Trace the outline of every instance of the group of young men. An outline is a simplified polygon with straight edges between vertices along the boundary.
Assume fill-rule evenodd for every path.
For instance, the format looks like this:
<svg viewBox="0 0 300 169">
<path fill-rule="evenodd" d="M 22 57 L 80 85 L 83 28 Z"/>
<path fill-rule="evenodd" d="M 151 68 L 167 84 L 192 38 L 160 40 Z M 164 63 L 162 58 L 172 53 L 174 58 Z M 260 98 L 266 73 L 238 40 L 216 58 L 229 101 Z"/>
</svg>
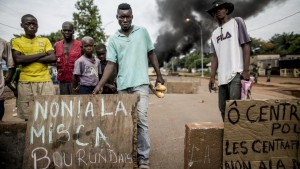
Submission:
<svg viewBox="0 0 300 169">
<path fill-rule="evenodd" d="M 11 43 L 12 50 L 11 51 L 1 38 L 0 41 L 1 57 L 7 58 L 9 64 L 8 68 L 19 66 L 20 70 L 20 75 L 18 87 L 18 116 L 23 119 L 28 119 L 30 115 L 30 105 L 36 95 L 55 95 L 55 90 L 48 69 L 48 64 L 56 62 L 58 73 L 57 78 L 60 82 L 60 94 L 73 94 L 124 93 L 135 93 L 141 95 L 137 105 L 138 115 L 138 162 L 139 168 L 149 168 L 150 143 L 147 114 L 149 98 L 149 91 L 148 62 L 149 60 L 156 72 L 157 77 L 156 83 L 164 84 L 164 80 L 160 72 L 158 61 L 154 51 L 154 46 L 146 29 L 132 24 L 133 15 L 131 7 L 128 3 L 123 3 L 118 6 L 116 17 L 119 23 L 120 29 L 115 34 L 110 37 L 107 48 L 102 44 L 95 47 L 93 38 L 87 36 L 81 39 L 81 41 L 73 39 L 74 30 L 72 22 L 63 22 L 61 31 L 65 39 L 55 43 L 54 49 L 47 38 L 40 38 L 36 36 L 38 25 L 37 19 L 32 15 L 28 14 L 23 16 L 21 20 L 21 27 L 25 30 L 25 35 L 19 38 L 13 39 Z M 233 3 L 216 0 L 207 12 L 218 21 L 218 26 L 212 34 L 211 43 L 212 64 L 211 77 L 209 83 L 209 90 L 215 90 L 215 76 L 218 68 L 219 107 L 224 120 L 226 100 L 239 100 L 241 96 L 241 79 L 249 80 L 250 39 L 243 19 L 238 17 L 230 19 L 229 14 L 233 12 L 234 7 Z M 12 73 L 9 73 L 5 80 L 3 74 L 1 74 L 0 92 L 3 91 L 4 82 L 9 84 Z M 94 56 L 95 50 L 99 58 Z"/>
<path fill-rule="evenodd" d="M 148 129 L 148 122 L 147 115 L 149 95 L 148 59 L 156 70 L 157 78 L 156 83 L 164 84 L 164 80 L 161 75 L 157 58 L 154 52 L 154 46 L 146 29 L 132 24 L 133 16 L 131 6 L 126 3 L 121 3 L 118 8 L 116 17 L 121 28 L 110 38 L 107 47 L 102 44 L 95 46 L 93 37 L 87 36 L 83 37 L 81 41 L 74 39 L 74 28 L 72 22 L 63 22 L 61 32 L 64 39 L 55 43 L 53 48 L 48 38 L 37 37 L 36 33 L 38 29 L 38 20 L 33 15 L 29 14 L 24 15 L 21 19 L 21 27 L 24 29 L 25 35 L 11 40 L 11 46 L 1 39 L 1 56 L 7 58 L 8 62 L 9 68 L 19 67 L 20 71 L 20 76 L 18 82 L 18 117 L 25 120 L 29 119 L 34 98 L 37 95 L 55 95 L 55 89 L 48 68 L 48 64 L 56 63 L 57 67 L 57 77 L 61 95 L 82 94 L 96 94 L 100 93 L 104 94 L 117 93 L 132 93 L 139 94 L 140 98 L 137 105 L 138 117 L 138 162 L 139 168 L 149 168 L 150 141 Z M 6 75 L 5 83 L 10 83 L 11 77 Z M 4 84 L 0 84 L 0 89 L 3 89 Z M 0 74 L 2 79 L 4 74 Z M 93 54 L 96 53 L 98 57 Z"/>
</svg>

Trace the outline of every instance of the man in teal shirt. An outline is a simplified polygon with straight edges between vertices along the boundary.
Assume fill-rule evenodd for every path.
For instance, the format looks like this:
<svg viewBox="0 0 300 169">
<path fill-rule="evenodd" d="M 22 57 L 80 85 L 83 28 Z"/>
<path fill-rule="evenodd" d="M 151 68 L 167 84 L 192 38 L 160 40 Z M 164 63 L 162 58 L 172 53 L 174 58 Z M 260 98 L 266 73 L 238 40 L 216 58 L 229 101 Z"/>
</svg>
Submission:
<svg viewBox="0 0 300 169">
<path fill-rule="evenodd" d="M 148 58 L 155 69 L 157 75 L 156 84 L 158 83 L 165 84 L 161 74 L 157 58 L 154 52 L 154 47 L 152 42 L 146 29 L 142 27 L 131 25 L 133 17 L 131 8 L 129 4 L 123 3 L 118 6 L 117 17 L 121 29 L 116 32 L 109 40 L 107 50 L 107 60 L 108 62 L 103 75 L 100 81 L 92 94 L 96 94 L 103 89 L 102 88 L 110 76 L 117 64 L 118 64 L 117 86 L 118 93 L 135 93 L 140 95 L 140 100 L 137 105 L 138 115 L 138 160 L 139 168 L 149 168 L 150 140 L 148 129 L 148 123 L 147 114 L 149 97 L 149 93 Z"/>
</svg>

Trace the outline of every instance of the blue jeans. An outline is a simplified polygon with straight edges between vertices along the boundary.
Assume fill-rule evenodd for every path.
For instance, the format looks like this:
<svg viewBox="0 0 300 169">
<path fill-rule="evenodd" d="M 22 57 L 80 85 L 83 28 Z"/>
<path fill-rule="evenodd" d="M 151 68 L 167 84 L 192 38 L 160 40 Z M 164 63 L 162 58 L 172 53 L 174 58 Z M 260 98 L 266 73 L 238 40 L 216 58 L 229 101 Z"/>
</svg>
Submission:
<svg viewBox="0 0 300 169">
<path fill-rule="evenodd" d="M 232 81 L 227 84 L 219 86 L 219 108 L 221 112 L 223 120 L 224 122 L 225 112 L 226 104 L 226 100 L 240 100 L 241 98 L 241 77 L 239 73 L 237 73 L 235 77 L 232 80 Z"/>
<path fill-rule="evenodd" d="M 137 105 L 138 120 L 137 121 L 137 159 L 139 164 L 149 164 L 150 146 L 150 139 L 148 129 L 148 118 L 147 114 L 149 99 L 149 88 L 148 84 L 144 84 L 146 85 L 142 85 L 135 87 L 131 87 L 117 92 L 120 94 L 138 94 L 140 95 L 140 99 Z"/>
</svg>

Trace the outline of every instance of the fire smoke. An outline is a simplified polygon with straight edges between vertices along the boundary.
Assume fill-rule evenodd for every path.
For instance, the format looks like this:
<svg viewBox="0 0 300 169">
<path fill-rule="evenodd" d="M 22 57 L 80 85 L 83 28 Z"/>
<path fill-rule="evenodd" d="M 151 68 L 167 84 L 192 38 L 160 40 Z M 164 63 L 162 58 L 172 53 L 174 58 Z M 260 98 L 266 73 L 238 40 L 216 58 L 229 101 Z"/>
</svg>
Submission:
<svg viewBox="0 0 300 169">
<path fill-rule="evenodd" d="M 200 38 L 201 40 L 200 32 L 202 28 L 203 42 L 204 44 L 208 41 L 214 28 L 217 26 L 215 20 L 205 11 L 211 7 L 214 0 L 156 0 L 158 5 L 159 19 L 164 22 L 164 26 L 160 29 L 160 34 L 157 39 L 155 46 L 156 52 L 161 64 L 164 61 L 169 61 L 173 56 L 177 56 L 188 53 L 192 48 L 200 49 Z M 254 16 L 267 9 L 268 5 L 277 5 L 286 1 L 287 0 L 231 0 L 235 7 L 231 17 L 235 17 L 238 16 L 244 19 Z M 209 48 L 205 45 L 204 45 L 205 49 Z"/>
</svg>

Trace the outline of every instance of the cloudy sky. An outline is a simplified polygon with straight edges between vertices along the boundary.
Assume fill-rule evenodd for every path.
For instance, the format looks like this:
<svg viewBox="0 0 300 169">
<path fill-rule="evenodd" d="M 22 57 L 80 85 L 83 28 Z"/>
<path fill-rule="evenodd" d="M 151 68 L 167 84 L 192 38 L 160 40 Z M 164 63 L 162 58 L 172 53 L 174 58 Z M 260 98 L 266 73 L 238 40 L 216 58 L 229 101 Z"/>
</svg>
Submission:
<svg viewBox="0 0 300 169">
<path fill-rule="evenodd" d="M 65 21 L 72 21 L 72 13 L 76 11 L 75 6 L 76 0 L 53 0 L 49 1 L 39 0 L 0 0 L 0 37 L 6 40 L 10 40 L 13 36 L 13 34 L 19 34 L 23 32 L 22 28 L 20 26 L 20 18 L 25 14 L 30 13 L 37 17 L 39 24 L 38 34 L 48 34 L 52 32 L 55 32 L 61 28 L 61 24 Z M 292 32 L 300 34 L 300 8 L 299 10 L 300 0 L 287 0 L 283 3 L 277 4 L 272 4 L 267 7 L 260 13 L 245 20 L 250 36 L 267 40 L 275 34 L 275 33 Z M 102 19 L 103 27 L 107 35 L 113 34 L 119 27 L 115 17 L 118 4 L 126 2 L 132 5 L 134 18 L 133 23 L 134 24 L 143 26 L 147 28 L 154 42 L 155 42 L 162 24 L 158 18 L 157 5 L 155 0 L 94 0 L 94 4 L 98 6 Z"/>
</svg>

